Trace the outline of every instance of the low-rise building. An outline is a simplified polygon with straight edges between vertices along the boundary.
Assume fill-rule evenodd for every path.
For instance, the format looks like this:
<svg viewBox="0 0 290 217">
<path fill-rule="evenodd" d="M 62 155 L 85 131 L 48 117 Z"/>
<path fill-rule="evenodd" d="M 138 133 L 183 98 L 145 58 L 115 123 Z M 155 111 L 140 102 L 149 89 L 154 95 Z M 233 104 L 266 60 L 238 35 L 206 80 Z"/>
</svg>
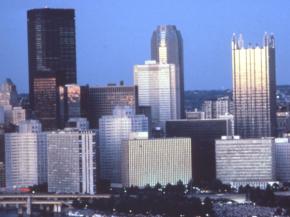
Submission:
<svg viewBox="0 0 290 217">
<path fill-rule="evenodd" d="M 165 185 L 169 183 L 174 184 L 180 180 L 184 183 L 188 183 L 192 176 L 191 159 L 192 161 L 191 150 L 191 142 L 190 138 L 160 138 L 158 139 L 137 139 L 123 140 L 122 147 L 122 185 L 127 187 L 130 186 L 136 186 L 143 187 L 148 184 L 152 186 L 156 185 L 158 183 Z"/>
</svg>

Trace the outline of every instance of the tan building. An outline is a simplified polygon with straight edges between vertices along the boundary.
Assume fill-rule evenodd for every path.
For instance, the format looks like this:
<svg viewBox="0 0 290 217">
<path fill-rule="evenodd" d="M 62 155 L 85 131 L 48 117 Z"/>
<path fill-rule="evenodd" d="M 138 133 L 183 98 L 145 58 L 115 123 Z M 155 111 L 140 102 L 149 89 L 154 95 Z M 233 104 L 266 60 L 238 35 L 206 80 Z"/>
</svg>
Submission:
<svg viewBox="0 0 290 217">
<path fill-rule="evenodd" d="M 158 139 L 146 139 L 124 140 L 122 147 L 122 186 L 136 186 L 143 187 L 148 184 L 152 187 L 158 183 L 165 185 L 169 183 L 174 184 L 180 180 L 184 183 L 187 183 L 192 177 L 192 168 L 191 163 L 192 159 L 191 152 L 191 138 L 162 138 Z"/>
</svg>

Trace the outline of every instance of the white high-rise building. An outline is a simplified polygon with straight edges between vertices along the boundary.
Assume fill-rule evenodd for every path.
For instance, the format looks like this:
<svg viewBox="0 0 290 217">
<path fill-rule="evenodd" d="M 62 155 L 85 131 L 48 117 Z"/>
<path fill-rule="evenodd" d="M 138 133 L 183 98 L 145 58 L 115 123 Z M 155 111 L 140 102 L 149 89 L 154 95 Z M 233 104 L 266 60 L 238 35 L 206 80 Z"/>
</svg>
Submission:
<svg viewBox="0 0 290 217">
<path fill-rule="evenodd" d="M 136 186 L 143 187 L 148 184 L 154 186 L 158 183 L 165 185 L 169 183 L 175 184 L 180 180 L 184 183 L 188 183 L 192 177 L 192 163 L 191 140 L 190 138 L 162 138 L 158 139 L 136 139 L 124 140 L 122 146 L 122 185 L 127 187 L 132 186 Z"/>
<path fill-rule="evenodd" d="M 94 130 L 82 130 L 69 128 L 62 131 L 51 132 L 47 134 L 48 150 L 48 191 L 51 192 L 74 193 L 82 193 L 95 194 L 96 192 L 97 164 L 97 156 L 96 133 Z"/>
<path fill-rule="evenodd" d="M 135 65 L 134 70 L 134 85 L 138 85 L 138 97 L 140 106 L 151 106 L 152 128 L 161 127 L 164 129 L 165 125 L 165 121 L 177 119 L 181 118 L 180 103 L 180 88 L 176 80 L 176 66 L 173 64 L 162 63 L 158 64 L 154 61 L 146 61 L 144 65 Z"/>
<path fill-rule="evenodd" d="M 130 107 L 116 107 L 114 110 L 112 115 L 103 116 L 99 121 L 99 130 L 100 158 L 101 174 L 101 178 L 111 181 L 111 183 L 121 183 L 121 150 L 122 140 L 128 139 L 130 134 L 133 132 L 148 132 L 148 118 L 144 115 L 135 115 Z"/>
<path fill-rule="evenodd" d="M 41 184 L 47 182 L 47 147 L 46 134 L 41 131 L 41 125 L 39 121 L 35 120 L 26 120 L 28 121 L 21 122 L 19 128 L 19 132 L 15 133 L 9 133 L 5 134 L 5 160 L 6 182 L 6 187 L 10 189 L 22 187 L 26 187 Z"/>
</svg>

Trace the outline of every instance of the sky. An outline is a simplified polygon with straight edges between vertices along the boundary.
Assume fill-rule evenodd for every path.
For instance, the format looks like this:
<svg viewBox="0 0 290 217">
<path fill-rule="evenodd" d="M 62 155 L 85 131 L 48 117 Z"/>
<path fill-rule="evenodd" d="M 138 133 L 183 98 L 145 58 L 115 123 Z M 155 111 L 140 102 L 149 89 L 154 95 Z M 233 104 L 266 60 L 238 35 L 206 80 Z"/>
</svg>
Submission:
<svg viewBox="0 0 290 217">
<path fill-rule="evenodd" d="M 169 24 L 176 25 L 181 32 L 184 44 L 185 90 L 210 89 L 220 89 L 231 88 L 231 38 L 233 33 L 242 33 L 246 43 L 262 43 L 262 39 L 265 32 L 274 33 L 276 40 L 276 72 L 277 84 L 290 84 L 290 0 L 285 0 L 152 0 L 0 0 L 0 82 L 9 77 L 17 86 L 19 92 L 28 92 L 27 24 L 26 15 L 27 10 L 34 8 L 42 8 L 46 6 L 53 8 L 74 8 L 76 12 L 77 56 L 77 75 L 79 84 L 102 85 L 109 83 L 117 83 L 123 79 L 127 85 L 133 84 L 133 65 L 141 64 L 150 59 L 150 45 L 151 35 L 156 26 L 162 24 Z"/>
</svg>

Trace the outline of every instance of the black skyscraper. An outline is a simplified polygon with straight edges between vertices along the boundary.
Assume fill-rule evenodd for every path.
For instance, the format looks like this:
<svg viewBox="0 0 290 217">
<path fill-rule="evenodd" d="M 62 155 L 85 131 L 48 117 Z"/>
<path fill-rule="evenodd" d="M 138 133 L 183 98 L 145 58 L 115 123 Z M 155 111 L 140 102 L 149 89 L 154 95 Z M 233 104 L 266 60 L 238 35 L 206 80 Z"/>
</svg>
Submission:
<svg viewBox="0 0 290 217">
<path fill-rule="evenodd" d="M 73 9 L 37 9 L 29 10 L 27 14 L 28 20 L 28 37 L 29 59 L 29 85 L 30 103 L 37 117 L 42 123 L 44 129 L 54 129 L 58 127 L 58 87 L 67 84 L 76 83 L 76 56 L 75 33 L 75 17 Z"/>
</svg>

